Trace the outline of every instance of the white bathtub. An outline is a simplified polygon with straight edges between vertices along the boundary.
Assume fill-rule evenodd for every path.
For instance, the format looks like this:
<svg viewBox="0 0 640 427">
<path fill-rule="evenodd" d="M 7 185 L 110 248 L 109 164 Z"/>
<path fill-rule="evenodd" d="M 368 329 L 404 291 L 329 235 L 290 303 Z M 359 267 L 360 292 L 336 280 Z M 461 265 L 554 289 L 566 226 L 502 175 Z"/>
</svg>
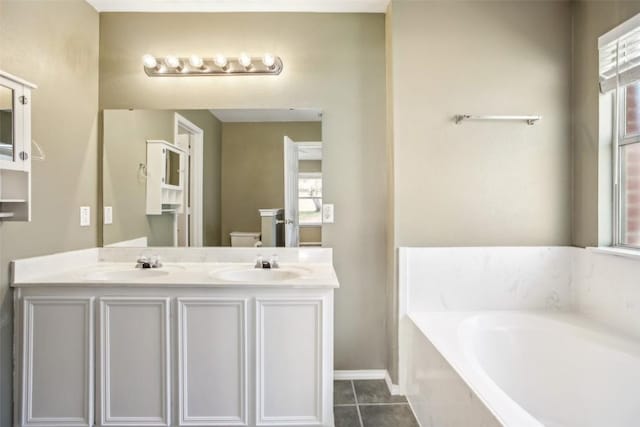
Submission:
<svg viewBox="0 0 640 427">
<path fill-rule="evenodd" d="M 623 338 L 577 315 L 502 311 L 479 312 L 425 312 L 408 314 L 414 325 L 407 326 L 421 332 L 428 343 L 419 344 L 420 338 L 416 332 L 410 340 L 409 355 L 405 376 L 408 380 L 406 392 L 423 426 L 448 425 L 527 427 L 633 427 L 640 425 L 640 343 Z M 450 401 L 456 386 L 442 385 L 452 383 L 440 381 L 439 386 L 433 386 L 434 378 L 446 376 L 446 370 L 423 365 L 420 358 L 431 343 L 475 395 L 457 394 L 481 407 L 481 401 L 491 413 L 484 418 L 470 414 L 478 409 L 462 407 L 460 402 L 439 404 L 433 397 L 441 399 L 444 393 Z M 438 407 L 447 406 L 448 416 L 442 420 L 437 420 Z M 465 420 L 456 412 L 466 412 L 469 418 Z M 432 391 L 425 391 L 425 387 L 435 387 Z"/>
</svg>

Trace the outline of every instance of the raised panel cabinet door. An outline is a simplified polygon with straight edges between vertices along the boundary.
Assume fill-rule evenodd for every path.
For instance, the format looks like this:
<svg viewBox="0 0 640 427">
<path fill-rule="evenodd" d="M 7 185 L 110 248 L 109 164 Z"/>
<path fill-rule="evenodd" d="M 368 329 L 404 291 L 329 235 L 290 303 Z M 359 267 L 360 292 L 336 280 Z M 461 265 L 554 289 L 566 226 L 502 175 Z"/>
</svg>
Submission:
<svg viewBox="0 0 640 427">
<path fill-rule="evenodd" d="M 256 401 L 257 425 L 323 425 L 323 374 L 323 333 L 322 329 L 324 300 L 316 298 L 298 299 L 257 299 L 256 304 Z"/>
<path fill-rule="evenodd" d="M 24 297 L 22 306 L 23 314 L 22 343 L 23 341 L 22 369 L 21 426 L 93 426 L 94 339 L 93 306 L 93 298 Z"/>
<path fill-rule="evenodd" d="M 246 299 L 206 298 L 178 298 L 178 317 L 179 421 L 181 426 L 220 426 L 247 425 L 247 406 Z"/>
<path fill-rule="evenodd" d="M 169 299 L 140 297 L 124 298 L 100 298 L 100 315 L 98 361 L 98 379 L 99 383 L 98 414 L 100 424 L 104 426 L 168 426 L 170 422 L 170 374 Z"/>
</svg>

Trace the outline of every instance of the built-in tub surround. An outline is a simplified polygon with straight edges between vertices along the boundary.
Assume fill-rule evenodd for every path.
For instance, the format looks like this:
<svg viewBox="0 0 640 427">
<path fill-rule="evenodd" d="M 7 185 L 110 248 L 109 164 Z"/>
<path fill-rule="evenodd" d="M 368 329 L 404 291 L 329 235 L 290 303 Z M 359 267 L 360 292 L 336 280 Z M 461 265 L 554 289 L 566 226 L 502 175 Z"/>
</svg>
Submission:
<svg viewBox="0 0 640 427">
<path fill-rule="evenodd" d="M 16 261 L 13 265 L 16 364 L 15 403 L 15 426 L 48 425 L 147 425 L 166 426 L 201 425 L 313 425 L 325 427 L 333 426 L 333 290 L 338 287 L 330 249 L 178 248 L 96 248 Z M 140 255 L 161 257 L 161 268 L 134 268 Z M 276 254 L 280 268 L 256 269 L 254 264 L 259 255 L 267 259 Z"/>
<path fill-rule="evenodd" d="M 509 310 L 562 309 L 570 308 L 572 299 L 571 286 L 571 267 L 575 248 L 565 247 L 447 247 L 443 248 L 401 248 L 400 280 L 412 285 L 400 287 L 401 310 L 412 312 L 452 310 L 456 311 L 505 309 Z"/>
<path fill-rule="evenodd" d="M 635 426 L 640 399 L 632 390 L 640 379 L 640 342 L 637 302 L 640 298 L 640 260 L 603 254 L 591 249 L 552 247 L 478 248 L 402 248 L 400 252 L 400 391 L 406 395 L 423 426 L 550 427 Z"/>
</svg>

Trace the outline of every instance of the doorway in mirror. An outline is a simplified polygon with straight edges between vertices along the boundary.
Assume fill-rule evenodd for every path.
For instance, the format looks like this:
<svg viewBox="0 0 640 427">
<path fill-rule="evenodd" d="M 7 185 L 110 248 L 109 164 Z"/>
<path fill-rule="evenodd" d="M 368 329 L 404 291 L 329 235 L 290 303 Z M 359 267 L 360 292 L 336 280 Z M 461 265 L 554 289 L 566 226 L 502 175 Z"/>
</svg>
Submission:
<svg viewBox="0 0 640 427">
<path fill-rule="evenodd" d="M 183 172 L 185 185 L 183 210 L 175 215 L 175 223 L 174 228 L 175 232 L 174 245 L 182 247 L 197 246 L 203 246 L 203 195 L 202 191 L 203 175 L 203 146 L 204 130 L 178 113 L 175 113 L 175 144 L 181 148 L 186 153 Z"/>
</svg>

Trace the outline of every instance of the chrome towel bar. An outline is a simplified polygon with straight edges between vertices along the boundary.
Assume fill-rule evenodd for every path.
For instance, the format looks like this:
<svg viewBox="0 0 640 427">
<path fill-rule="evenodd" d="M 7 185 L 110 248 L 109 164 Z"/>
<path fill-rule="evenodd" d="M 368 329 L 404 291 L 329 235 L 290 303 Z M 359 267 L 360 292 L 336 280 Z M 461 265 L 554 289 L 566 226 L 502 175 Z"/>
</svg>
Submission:
<svg viewBox="0 0 640 427">
<path fill-rule="evenodd" d="M 480 115 L 463 114 L 459 115 L 456 115 L 454 119 L 456 124 L 459 124 L 463 121 L 468 120 L 491 121 L 525 121 L 529 125 L 534 125 L 538 121 L 542 119 L 542 116 L 536 115 L 511 116 L 507 115 Z"/>
</svg>

